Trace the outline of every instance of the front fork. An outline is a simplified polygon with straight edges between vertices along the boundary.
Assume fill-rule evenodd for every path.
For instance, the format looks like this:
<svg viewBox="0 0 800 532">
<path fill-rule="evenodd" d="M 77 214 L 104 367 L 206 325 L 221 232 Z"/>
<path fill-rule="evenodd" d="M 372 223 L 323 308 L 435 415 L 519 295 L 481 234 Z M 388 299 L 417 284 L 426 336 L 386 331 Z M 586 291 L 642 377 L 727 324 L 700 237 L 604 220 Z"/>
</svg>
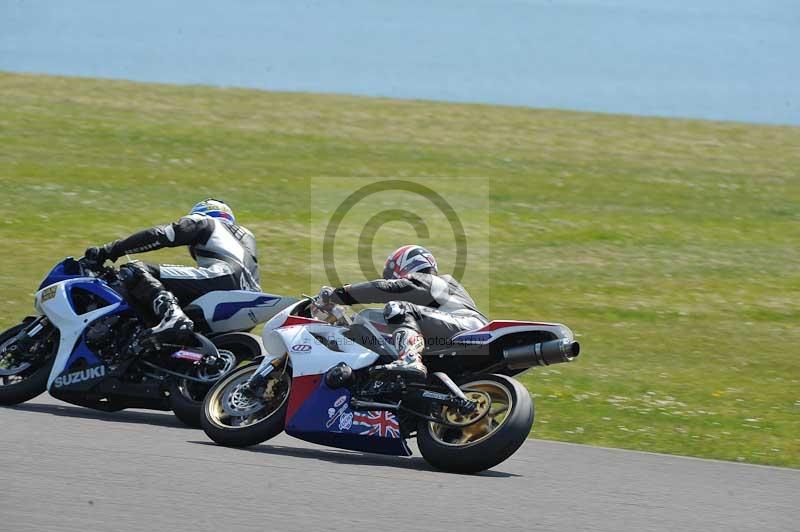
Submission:
<svg viewBox="0 0 800 532">
<path fill-rule="evenodd" d="M 288 358 L 288 353 L 284 353 L 284 355 L 277 357 L 265 357 L 257 369 L 247 382 L 246 385 L 250 390 L 256 390 L 265 385 L 268 377 L 274 370 L 282 368 L 285 364 Z"/>
<path fill-rule="evenodd" d="M 12 343 L 1 355 L 10 355 L 14 357 L 21 355 L 30 351 L 36 344 L 40 340 L 42 331 L 46 331 L 50 323 L 49 319 L 45 316 L 38 316 L 31 321 L 27 326 L 20 331 L 14 339 Z"/>
</svg>

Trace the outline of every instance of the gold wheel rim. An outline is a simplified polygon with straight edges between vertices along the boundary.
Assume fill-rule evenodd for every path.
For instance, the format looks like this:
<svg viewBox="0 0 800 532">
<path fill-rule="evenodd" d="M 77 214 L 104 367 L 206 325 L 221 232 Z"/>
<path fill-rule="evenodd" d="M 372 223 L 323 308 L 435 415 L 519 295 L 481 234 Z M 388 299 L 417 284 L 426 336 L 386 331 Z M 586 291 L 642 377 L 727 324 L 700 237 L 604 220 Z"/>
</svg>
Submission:
<svg viewBox="0 0 800 532">
<path fill-rule="evenodd" d="M 262 422 L 272 416 L 281 409 L 288 399 L 291 388 L 291 378 L 282 371 L 270 374 L 263 399 L 261 403 L 263 407 L 250 414 L 238 424 L 227 424 L 223 419 L 233 420 L 236 416 L 231 416 L 222 405 L 222 401 L 228 399 L 231 385 L 243 380 L 246 381 L 255 370 L 254 368 L 242 368 L 233 372 L 225 378 L 225 384 L 215 388 L 207 405 L 207 416 L 212 423 L 218 427 L 227 429 L 236 428 L 246 428 Z M 277 382 L 287 380 L 287 388 L 280 400 L 276 401 L 274 395 Z M 269 397 L 270 393 L 274 396 Z"/>
<path fill-rule="evenodd" d="M 465 392 L 465 396 L 471 401 L 475 403 L 476 407 L 473 412 L 465 413 L 453 408 L 444 408 L 442 414 L 449 423 L 463 427 L 467 427 L 480 421 L 490 412 L 492 401 L 491 397 L 487 392 L 473 390 Z"/>
<path fill-rule="evenodd" d="M 460 387 L 470 399 L 488 396 L 489 400 L 482 404 L 478 405 L 477 411 L 486 410 L 482 413 L 472 417 L 473 422 L 459 427 L 452 427 L 432 422 L 428 422 L 428 429 L 431 436 L 440 444 L 457 447 L 464 447 L 476 444 L 486 439 L 499 430 L 505 423 L 514 406 L 511 392 L 506 386 L 498 382 L 488 380 L 471 382 Z M 459 418 L 446 406 L 442 412 L 443 417 L 450 422 L 458 424 L 454 420 Z"/>
</svg>

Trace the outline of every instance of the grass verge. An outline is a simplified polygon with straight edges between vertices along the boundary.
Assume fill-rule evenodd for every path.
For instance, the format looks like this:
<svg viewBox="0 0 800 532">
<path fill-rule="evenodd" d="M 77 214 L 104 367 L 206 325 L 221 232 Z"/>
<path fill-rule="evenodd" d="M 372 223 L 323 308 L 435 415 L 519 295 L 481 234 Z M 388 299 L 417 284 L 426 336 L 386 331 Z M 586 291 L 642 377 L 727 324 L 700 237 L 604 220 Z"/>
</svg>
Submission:
<svg viewBox="0 0 800 532">
<path fill-rule="evenodd" d="M 578 363 L 531 371 L 523 379 L 538 402 L 534 437 L 765 464 L 800 467 L 800 267 L 800 128 L 649 118 L 500 107 L 136 83 L 0 73 L 0 185 L 6 205 L 0 233 L 4 253 L 0 259 L 0 325 L 8 327 L 31 310 L 32 292 L 54 261 L 140 228 L 174 219 L 202 196 L 220 196 L 236 207 L 239 219 L 257 233 L 262 248 L 264 289 L 289 294 L 313 289 L 321 267 L 308 261 L 317 236 L 309 233 L 316 216 L 309 199 L 355 186 L 358 177 L 403 176 L 442 181 L 450 199 L 469 206 L 473 187 L 458 185 L 478 178 L 483 185 L 481 208 L 458 211 L 466 223 L 483 227 L 491 258 L 469 266 L 486 281 L 475 285 L 476 296 L 493 318 L 540 319 L 564 322 L 578 332 L 585 351 Z M 399 223 L 381 231 L 376 242 L 386 246 L 412 239 Z M 181 251 L 154 253 L 148 260 L 187 262 Z M 319 176 L 334 177 L 327 190 L 309 190 Z M 441 249 L 442 263 L 453 257 L 450 249 Z"/>
</svg>

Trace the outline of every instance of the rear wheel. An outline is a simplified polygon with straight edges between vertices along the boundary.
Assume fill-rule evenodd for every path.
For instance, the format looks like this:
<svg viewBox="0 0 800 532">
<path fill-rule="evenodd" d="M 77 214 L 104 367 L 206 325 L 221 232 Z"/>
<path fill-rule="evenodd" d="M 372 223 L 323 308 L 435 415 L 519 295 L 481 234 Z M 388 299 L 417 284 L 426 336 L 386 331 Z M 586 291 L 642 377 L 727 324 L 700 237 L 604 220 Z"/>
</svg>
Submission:
<svg viewBox="0 0 800 532">
<path fill-rule="evenodd" d="M 534 417 L 533 402 L 526 388 L 514 379 L 501 375 L 486 375 L 477 377 L 459 386 L 471 400 L 478 404 L 475 412 L 467 414 L 445 407 L 441 414 L 447 421 L 458 426 L 453 427 L 426 421 L 420 421 L 417 438 L 420 451 L 425 460 L 435 467 L 445 471 L 460 473 L 474 473 L 494 467 L 512 455 L 526 440 L 532 426 Z"/>
<path fill-rule="evenodd" d="M 236 447 L 243 447 L 257 444 L 275 437 L 283 431 L 291 386 L 291 375 L 283 369 L 277 369 L 268 375 L 265 383 L 252 390 L 246 385 L 257 369 L 260 363 L 255 362 L 236 369 L 221 379 L 209 392 L 204 402 L 202 420 L 202 428 L 212 440 L 221 445 Z"/>
<path fill-rule="evenodd" d="M 0 334 L 0 405 L 16 405 L 32 399 L 45 391 L 58 347 L 58 332 L 48 325 L 49 330 L 43 330 L 38 333 L 39 337 L 46 339 L 35 343 L 28 349 L 17 349 L 17 335 L 27 327 L 29 323 L 21 323 Z"/>
<path fill-rule="evenodd" d="M 219 380 L 223 375 L 233 369 L 238 364 L 238 358 L 233 352 L 223 349 L 218 349 L 219 357 L 224 364 L 220 367 L 210 371 L 204 368 L 199 368 L 191 376 L 202 379 L 202 382 L 187 379 L 175 378 L 170 384 L 169 404 L 175 416 L 186 425 L 192 428 L 201 428 L 202 407 L 206 395 L 215 382 Z"/>
</svg>

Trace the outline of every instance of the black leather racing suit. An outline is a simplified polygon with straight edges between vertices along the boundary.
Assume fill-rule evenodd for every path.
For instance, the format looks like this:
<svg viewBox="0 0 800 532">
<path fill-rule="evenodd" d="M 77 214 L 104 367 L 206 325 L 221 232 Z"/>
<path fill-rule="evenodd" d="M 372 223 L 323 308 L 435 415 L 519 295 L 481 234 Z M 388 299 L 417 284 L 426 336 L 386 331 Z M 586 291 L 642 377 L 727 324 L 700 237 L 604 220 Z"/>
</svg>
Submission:
<svg viewBox="0 0 800 532">
<path fill-rule="evenodd" d="M 196 267 L 148 264 L 136 261 L 123 265 L 120 269 L 132 296 L 145 303 L 151 302 L 158 291 L 164 288 L 177 297 L 182 307 L 206 293 L 219 290 L 243 290 L 260 291 L 258 262 L 255 238 L 251 232 L 242 226 L 226 223 L 212 217 L 194 214 L 186 216 L 171 224 L 150 228 L 104 246 L 105 253 L 112 261 L 124 255 L 145 252 L 167 247 L 189 246 L 190 253 L 197 263 Z"/>
<path fill-rule="evenodd" d="M 424 273 L 413 273 L 404 279 L 378 280 L 350 285 L 334 290 L 332 302 L 345 305 L 375 303 L 385 303 L 384 316 L 392 329 L 409 328 L 418 332 L 423 336 L 427 349 L 434 349 L 446 346 L 451 338 L 457 333 L 482 327 L 488 323 L 487 318 L 477 310 L 475 303 L 463 286 L 450 275 L 435 275 Z"/>
</svg>

